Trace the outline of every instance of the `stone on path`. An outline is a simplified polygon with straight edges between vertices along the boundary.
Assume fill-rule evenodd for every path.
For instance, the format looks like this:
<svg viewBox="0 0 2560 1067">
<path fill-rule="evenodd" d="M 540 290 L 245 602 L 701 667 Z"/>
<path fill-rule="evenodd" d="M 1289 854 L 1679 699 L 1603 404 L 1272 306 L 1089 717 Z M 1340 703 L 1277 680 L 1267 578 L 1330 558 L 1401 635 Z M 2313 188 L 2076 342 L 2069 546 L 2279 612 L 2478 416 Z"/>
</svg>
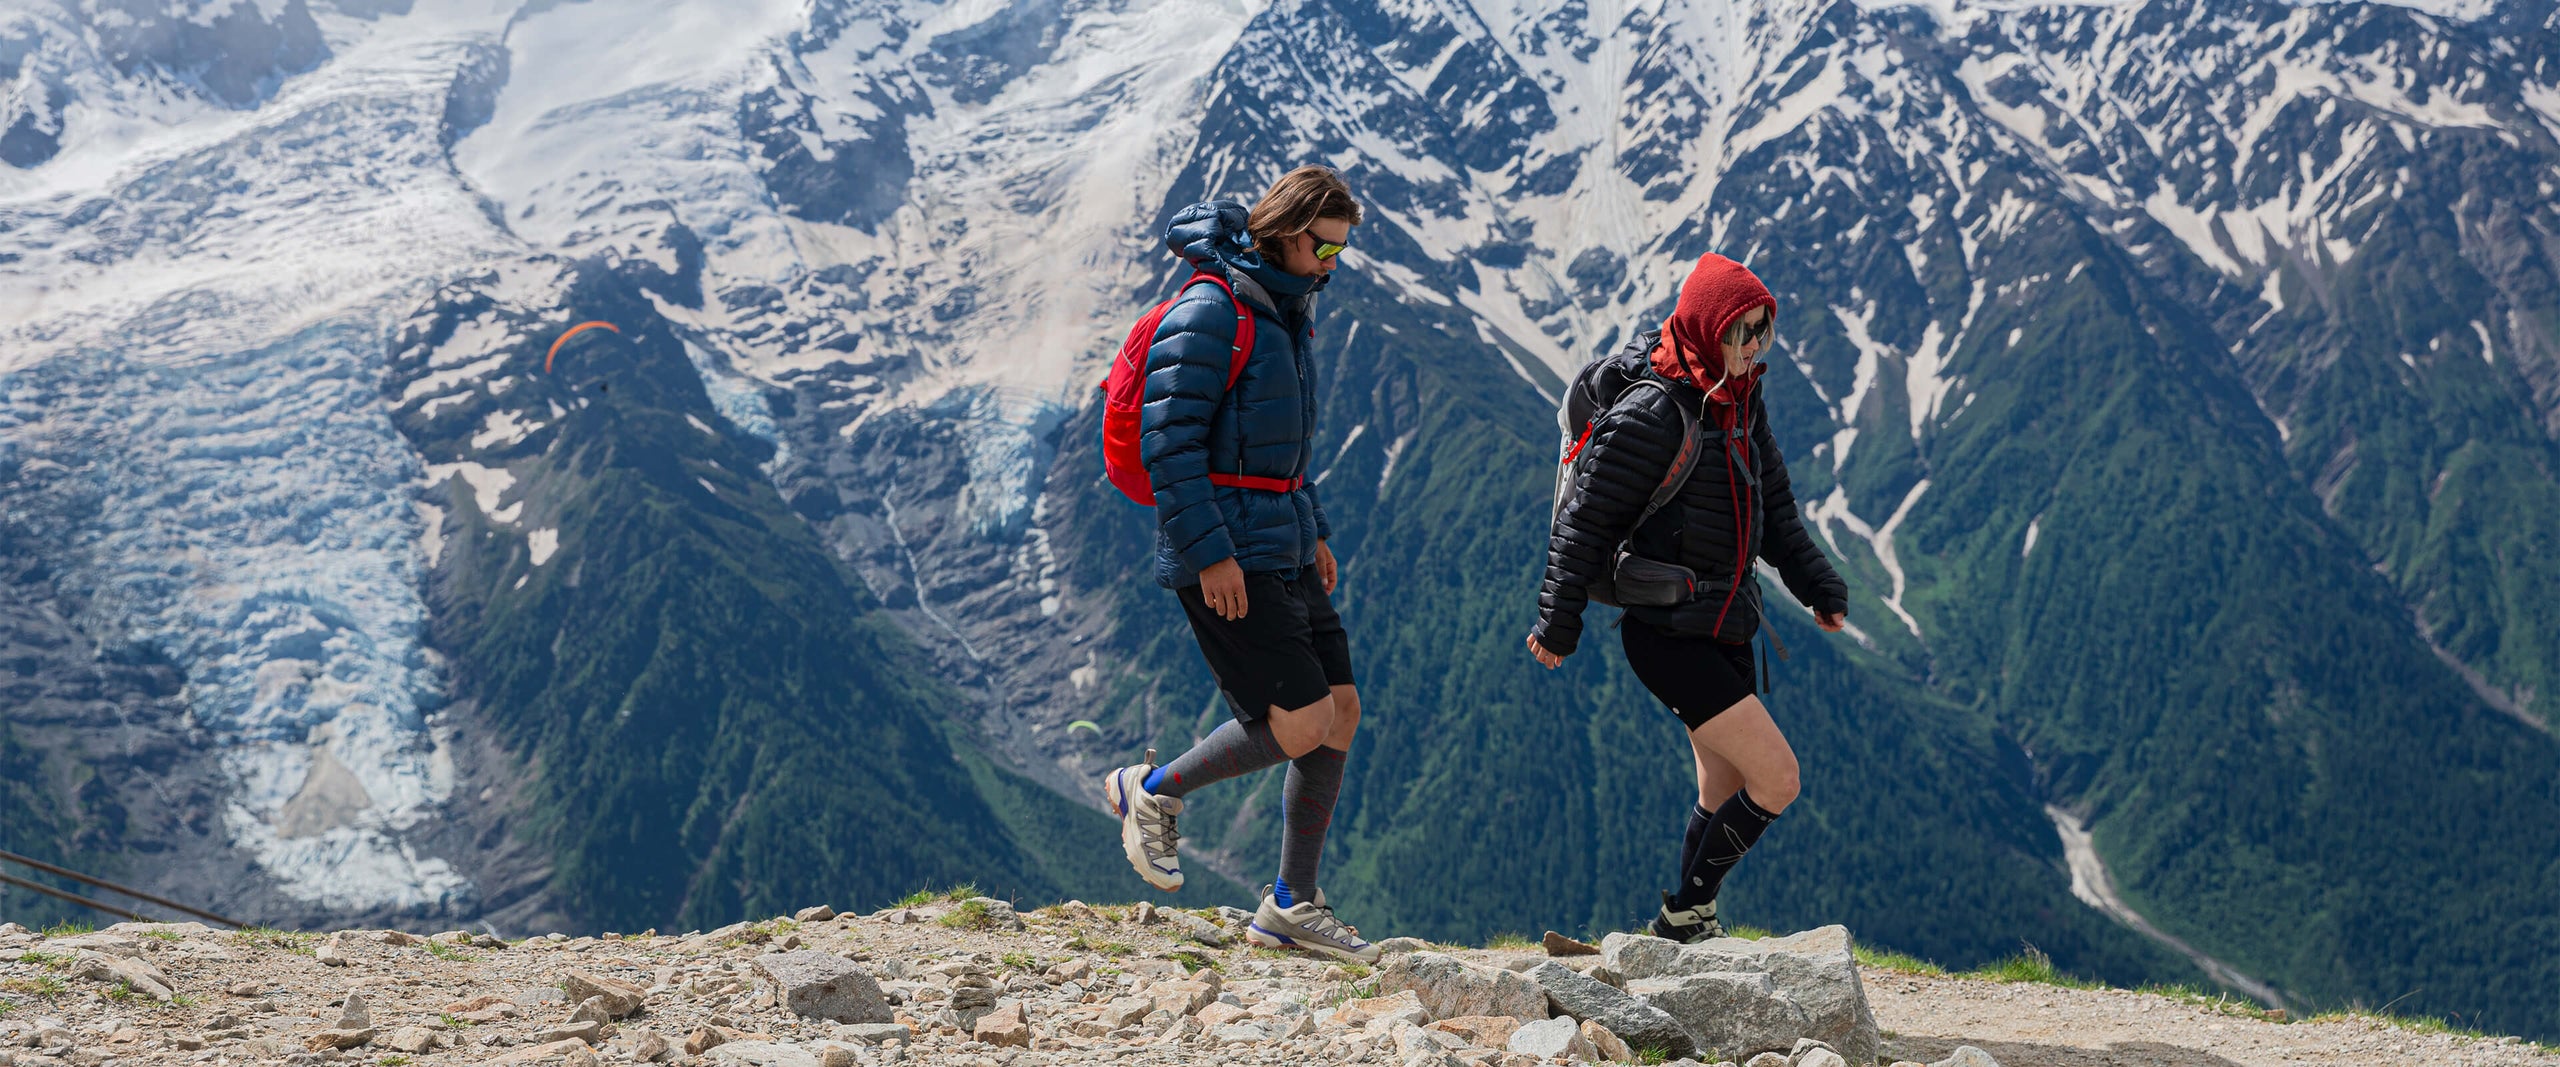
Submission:
<svg viewBox="0 0 2560 1067">
<path fill-rule="evenodd" d="M 1595 1021 L 1583 1020 L 1580 1026 L 1582 1034 L 1594 1047 L 1603 1059 L 1615 1062 L 1633 1062 L 1639 1057 L 1626 1042 L 1608 1028 Z"/>
<path fill-rule="evenodd" d="M 1031 1035 L 1022 1003 L 1017 1000 L 1005 1000 L 978 1020 L 974 1033 L 976 1040 L 1000 1047 L 1029 1048 L 1031 1041 Z"/>
<path fill-rule="evenodd" d="M 1600 954 L 1600 947 L 1560 934 L 1551 930 L 1545 932 L 1542 938 L 1542 947 L 1550 957 L 1592 956 Z"/>
<path fill-rule="evenodd" d="M 812 949 L 760 955 L 753 960 L 754 969 L 772 983 L 786 1008 L 802 1017 L 845 1023 L 889 1023 L 894 1015 L 875 980 L 849 959 Z"/>
<path fill-rule="evenodd" d="M 1633 1048 L 1657 1050 L 1672 1058 L 1685 1057 L 1697 1051 L 1695 1039 L 1689 1029 L 1665 1010 L 1606 983 L 1553 962 L 1541 961 L 1525 974 L 1543 990 L 1556 1013 L 1600 1024 Z"/>
<path fill-rule="evenodd" d="M 1758 941 L 1722 937 L 1687 945 L 1639 934 L 1611 933 L 1601 943 L 1604 964 L 1630 981 L 1671 978 L 1712 973 L 1761 973 L 1769 976 L 1779 992 L 1805 1012 L 1808 1027 L 1797 1035 L 1818 1038 L 1853 1063 L 1872 1063 L 1882 1051 L 1882 1038 L 1867 1001 L 1848 930 L 1836 925 Z"/>
<path fill-rule="evenodd" d="M 601 1007 L 612 1021 L 637 1013 L 646 1003 L 646 992 L 635 985 L 613 978 L 578 970 L 571 970 L 562 975 L 562 987 L 568 1002 L 579 1005 L 593 998 L 602 1001 Z"/>
<path fill-rule="evenodd" d="M 401 1053 L 414 1055 L 425 1052 L 435 1046 L 435 1034 L 421 1026 L 409 1026 L 393 1031 L 384 1042 L 390 1048 Z"/>
<path fill-rule="evenodd" d="M 1419 951 L 1397 956 L 1378 972 L 1378 989 L 1382 992 L 1413 991 L 1434 1019 L 1470 1016 L 1509 1016 L 1526 1020 L 1545 1019 L 1549 1015 L 1546 992 L 1537 984 L 1519 973 L 1474 965 L 1440 952 Z"/>
<path fill-rule="evenodd" d="M 1928 1067 L 2000 1067 L 1998 1061 L 1987 1052 L 1977 1047 L 1966 1045 L 1960 1045 L 1946 1058 L 1932 1063 Z"/>
<path fill-rule="evenodd" d="M 1593 1062 L 1599 1058 L 1598 1051 L 1582 1033 L 1579 1024 L 1569 1018 L 1553 1018 L 1526 1023 L 1512 1034 L 1507 1050 L 1547 1059 L 1558 1057 L 1584 1062 Z"/>
<path fill-rule="evenodd" d="M 1711 1053 L 1722 1059 L 1741 1059 L 1772 1050 L 1783 1054 L 1811 1030 L 1811 1022 L 1802 1007 L 1778 989 L 1767 973 L 1716 972 L 1630 981 L 1626 990 L 1678 1020 L 1692 1035 L 1702 1056 Z"/>
<path fill-rule="evenodd" d="M 1522 1020 L 1508 1016 L 1466 1016 L 1441 1020 L 1428 1025 L 1426 1029 L 1451 1034 L 1479 1048 L 1506 1049 L 1511 1036 L 1522 1025 Z"/>
</svg>

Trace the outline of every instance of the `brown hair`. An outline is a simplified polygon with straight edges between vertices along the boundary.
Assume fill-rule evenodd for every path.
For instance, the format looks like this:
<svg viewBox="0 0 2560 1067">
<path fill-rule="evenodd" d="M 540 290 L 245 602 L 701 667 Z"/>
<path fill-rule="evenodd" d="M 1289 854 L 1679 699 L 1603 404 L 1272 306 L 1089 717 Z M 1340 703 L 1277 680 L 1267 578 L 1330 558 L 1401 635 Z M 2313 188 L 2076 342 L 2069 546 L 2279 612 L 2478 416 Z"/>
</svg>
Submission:
<svg viewBox="0 0 2560 1067">
<path fill-rule="evenodd" d="M 1341 218 L 1358 225 L 1362 217 L 1361 207 L 1337 172 L 1327 167 L 1310 165 L 1298 168 L 1276 180 L 1251 210 L 1246 227 L 1254 239 L 1256 251 L 1268 262 L 1276 263 L 1280 255 L 1280 240 L 1308 231 L 1319 218 Z"/>
</svg>

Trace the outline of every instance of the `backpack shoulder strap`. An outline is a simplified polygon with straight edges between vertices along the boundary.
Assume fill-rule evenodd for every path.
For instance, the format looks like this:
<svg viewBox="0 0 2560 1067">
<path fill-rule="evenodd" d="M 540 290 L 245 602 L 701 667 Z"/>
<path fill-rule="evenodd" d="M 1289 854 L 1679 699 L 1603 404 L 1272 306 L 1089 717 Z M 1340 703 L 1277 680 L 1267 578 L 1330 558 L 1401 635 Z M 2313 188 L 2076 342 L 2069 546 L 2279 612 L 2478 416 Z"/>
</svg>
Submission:
<svg viewBox="0 0 2560 1067">
<path fill-rule="evenodd" d="M 1638 388 L 1652 388 L 1662 392 L 1680 418 L 1682 426 L 1681 441 L 1664 474 L 1635 525 L 1640 527 L 1673 498 L 1683 486 L 1696 466 L 1701 449 L 1700 425 L 1697 415 L 1679 403 L 1677 395 L 1661 382 L 1650 378 L 1641 378 L 1632 383 L 1627 391 L 1620 395 L 1617 403 L 1625 403 Z"/>
<path fill-rule="evenodd" d="M 1256 328 L 1255 319 L 1226 277 L 1210 271 L 1200 271 L 1184 284 L 1185 291 L 1193 284 L 1205 281 L 1215 285 L 1226 293 L 1238 317 L 1234 343 L 1231 353 L 1231 363 L 1226 385 L 1230 390 L 1239 378 L 1253 349 Z"/>
</svg>

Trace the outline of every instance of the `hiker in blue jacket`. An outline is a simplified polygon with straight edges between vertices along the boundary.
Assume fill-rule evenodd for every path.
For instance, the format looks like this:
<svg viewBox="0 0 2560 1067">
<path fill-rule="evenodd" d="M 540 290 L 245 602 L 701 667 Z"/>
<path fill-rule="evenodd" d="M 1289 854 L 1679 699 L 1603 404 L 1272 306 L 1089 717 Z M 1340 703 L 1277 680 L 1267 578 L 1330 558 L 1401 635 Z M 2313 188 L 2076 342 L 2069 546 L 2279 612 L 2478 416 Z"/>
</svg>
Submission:
<svg viewBox="0 0 2560 1067">
<path fill-rule="evenodd" d="M 1165 243 L 1201 274 L 1224 279 L 1227 288 L 1196 278 L 1166 310 L 1146 354 L 1141 453 L 1158 509 L 1156 580 L 1175 592 L 1234 717 L 1170 763 L 1128 765 L 1104 777 L 1105 796 L 1122 821 L 1123 852 L 1144 880 L 1168 892 L 1181 887 L 1176 819 L 1191 789 L 1288 762 L 1280 869 L 1246 935 L 1258 946 L 1307 949 L 1366 963 L 1380 952 L 1335 916 L 1315 877 L 1360 712 L 1347 638 L 1330 598 L 1338 577 L 1327 518 L 1308 479 L 1317 415 L 1317 382 L 1311 358 L 1314 303 L 1362 211 L 1336 172 L 1307 166 L 1281 177 L 1254 206 L 1218 200 L 1183 209 L 1170 221 Z M 1241 307 L 1253 317 L 1251 347 L 1239 371 L 1233 363 Z"/>
</svg>

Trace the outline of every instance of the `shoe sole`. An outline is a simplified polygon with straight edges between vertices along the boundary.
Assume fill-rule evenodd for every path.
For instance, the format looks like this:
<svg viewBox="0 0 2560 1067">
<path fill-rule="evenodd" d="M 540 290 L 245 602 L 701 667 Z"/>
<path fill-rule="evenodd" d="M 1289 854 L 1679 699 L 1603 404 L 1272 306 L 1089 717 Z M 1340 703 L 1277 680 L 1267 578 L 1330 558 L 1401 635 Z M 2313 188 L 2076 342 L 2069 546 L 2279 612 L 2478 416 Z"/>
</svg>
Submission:
<svg viewBox="0 0 2560 1067">
<path fill-rule="evenodd" d="M 1165 892 L 1177 892 L 1184 883 L 1183 875 L 1177 870 L 1168 877 L 1147 862 L 1139 831 L 1130 815 L 1130 808 L 1122 781 L 1129 768 L 1121 768 L 1107 774 L 1103 782 L 1107 803 L 1120 821 L 1124 856 L 1137 874 L 1152 887 Z"/>
<path fill-rule="evenodd" d="M 1329 956 L 1348 962 L 1374 964 L 1381 954 L 1372 945 L 1371 952 L 1364 954 L 1313 941 L 1301 941 L 1265 929 L 1256 922 L 1249 923 L 1245 939 L 1254 946 L 1283 951 L 1299 951 Z"/>
</svg>

